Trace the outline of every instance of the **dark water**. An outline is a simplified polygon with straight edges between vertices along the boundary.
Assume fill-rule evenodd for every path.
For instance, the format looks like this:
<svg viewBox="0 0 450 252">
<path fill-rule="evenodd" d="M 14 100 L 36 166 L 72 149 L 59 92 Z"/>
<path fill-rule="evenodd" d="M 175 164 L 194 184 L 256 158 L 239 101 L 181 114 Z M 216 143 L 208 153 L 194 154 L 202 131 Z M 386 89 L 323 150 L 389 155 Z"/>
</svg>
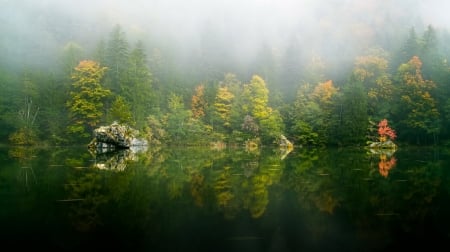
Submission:
<svg viewBox="0 0 450 252">
<path fill-rule="evenodd" d="M 236 251 L 400 251 L 421 248 L 431 251 L 450 251 L 450 149 L 400 149 L 393 153 L 369 153 L 363 149 L 329 149 L 325 150 L 296 148 L 288 154 L 279 149 L 267 149 L 248 151 L 244 149 L 172 148 L 129 151 L 105 155 L 93 155 L 84 148 L 57 148 L 49 149 L 15 148 L 0 148 L 0 244 L 5 247 L 11 246 L 15 249 L 50 249 L 54 251 Z"/>
</svg>

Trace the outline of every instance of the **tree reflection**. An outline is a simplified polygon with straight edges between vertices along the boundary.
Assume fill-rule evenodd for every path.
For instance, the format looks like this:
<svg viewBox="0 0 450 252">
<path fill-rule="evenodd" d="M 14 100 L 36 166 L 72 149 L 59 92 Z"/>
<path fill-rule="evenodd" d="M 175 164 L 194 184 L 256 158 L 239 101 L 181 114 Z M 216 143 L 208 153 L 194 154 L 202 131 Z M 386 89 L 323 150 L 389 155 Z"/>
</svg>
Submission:
<svg viewBox="0 0 450 252">
<path fill-rule="evenodd" d="M 246 148 L 220 151 L 197 148 L 171 148 L 155 151 L 150 148 L 146 152 L 134 153 L 128 150 L 100 155 L 96 155 L 93 159 L 88 159 L 83 155 L 79 161 L 72 157 L 70 163 L 75 168 L 65 188 L 68 192 L 66 200 L 72 200 L 70 216 L 78 230 L 89 230 L 94 229 L 102 223 L 99 212 L 103 207 L 117 201 L 122 201 L 128 197 L 129 187 L 133 180 L 137 180 L 136 169 L 141 169 L 140 175 L 145 183 L 158 187 L 160 196 L 171 202 L 186 202 L 183 204 L 191 204 L 196 207 L 209 209 L 214 208 L 221 212 L 225 218 L 232 219 L 242 212 L 247 212 L 251 218 L 261 218 L 265 213 L 270 201 L 269 193 L 272 186 L 281 182 L 285 166 L 288 160 L 286 151 L 259 148 L 248 152 Z M 328 190 L 323 197 L 315 198 L 316 205 L 325 211 L 331 212 L 338 203 Z M 145 206 L 151 203 L 139 202 Z M 142 195 L 150 192 L 142 191 Z M 153 187 L 150 191 L 155 191 Z"/>
<path fill-rule="evenodd" d="M 420 150 L 416 153 L 403 148 L 394 153 L 384 152 L 367 153 L 367 149 L 316 149 L 300 148 L 293 151 L 284 159 L 280 159 L 280 152 L 276 149 L 264 149 L 248 152 L 245 148 L 225 149 L 219 151 L 206 148 L 150 148 L 145 152 L 129 155 L 123 152 L 108 156 L 93 156 L 78 150 L 68 153 L 59 151 L 50 158 L 45 158 L 45 152 L 38 153 L 28 149 L 11 149 L 8 154 L 16 160 L 8 171 L 3 168 L 3 177 L 10 176 L 17 180 L 17 167 L 33 165 L 40 182 L 33 187 L 33 193 L 26 193 L 31 213 L 36 214 L 36 209 L 65 211 L 58 216 L 58 223 L 66 220 L 75 231 L 88 236 L 110 231 L 114 233 L 144 234 L 147 241 L 155 241 L 164 236 L 169 242 L 177 233 L 198 229 L 190 229 L 197 222 L 202 229 L 241 221 L 246 218 L 261 221 L 265 224 L 280 227 L 284 233 L 294 220 L 306 235 L 304 239 L 310 242 L 320 242 L 329 237 L 331 230 L 342 229 L 340 221 L 343 217 L 349 235 L 366 235 L 358 238 L 369 240 L 387 240 L 393 233 L 389 227 L 402 223 L 395 230 L 414 230 L 417 225 L 422 225 L 436 213 L 446 214 L 440 208 L 449 190 L 445 161 L 449 158 Z M 99 169 L 98 164 L 113 168 Z M 51 199 L 44 198 L 43 194 L 49 194 Z M 29 185 L 32 174 L 28 173 Z M 21 182 L 25 178 L 21 172 Z M 397 155 L 402 162 L 397 162 Z"/>
<path fill-rule="evenodd" d="M 379 169 L 379 173 L 384 177 L 386 177 L 389 175 L 389 171 L 396 165 L 396 158 L 393 156 L 388 157 L 386 154 L 381 154 L 380 156 L 380 160 L 378 165 Z"/>
<path fill-rule="evenodd" d="M 102 176 L 100 173 L 93 171 L 85 172 L 81 175 L 74 174 L 68 179 L 68 183 L 65 184 L 65 189 L 68 193 L 67 198 L 59 201 L 69 203 L 69 210 L 68 215 L 74 226 L 78 231 L 86 232 L 94 229 L 102 223 L 99 211 L 100 206 L 104 204 L 108 201 L 108 197 L 103 190 L 102 182 Z"/>
<path fill-rule="evenodd" d="M 18 160 L 20 167 L 18 179 L 22 180 L 27 190 L 29 190 L 31 184 L 37 184 L 36 177 L 33 168 L 33 159 L 35 159 L 37 154 L 37 149 L 33 147 L 25 146 L 15 146 L 9 150 L 8 155 L 13 158 Z"/>
<path fill-rule="evenodd" d="M 397 160 L 394 155 L 396 151 L 396 149 L 371 149 L 370 151 L 371 155 L 375 155 L 379 157 L 378 168 L 379 174 L 384 177 L 387 178 L 389 174 L 390 171 L 396 166 Z"/>
</svg>

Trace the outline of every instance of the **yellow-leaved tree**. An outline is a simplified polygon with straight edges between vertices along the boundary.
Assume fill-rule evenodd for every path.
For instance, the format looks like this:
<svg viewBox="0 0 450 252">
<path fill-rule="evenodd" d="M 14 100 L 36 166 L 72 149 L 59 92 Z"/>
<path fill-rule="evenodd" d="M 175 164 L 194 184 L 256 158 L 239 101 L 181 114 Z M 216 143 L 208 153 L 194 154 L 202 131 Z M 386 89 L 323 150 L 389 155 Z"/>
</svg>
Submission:
<svg viewBox="0 0 450 252">
<path fill-rule="evenodd" d="M 101 83 L 103 77 L 107 69 L 106 67 L 102 67 L 98 62 L 91 60 L 82 60 L 75 68 L 71 77 L 73 81 L 69 99 L 66 104 L 69 110 L 71 122 L 68 127 L 69 133 L 75 134 L 79 137 L 84 138 L 89 137 L 92 131 L 101 121 L 103 114 L 104 100 L 107 96 L 111 95 L 111 91 L 103 87 Z"/>
<path fill-rule="evenodd" d="M 206 87 L 202 84 L 199 85 L 195 87 L 195 93 L 192 97 L 191 102 L 191 106 L 192 114 L 193 118 L 198 119 L 202 118 L 205 114 L 206 106 L 207 108 L 207 103 L 204 96 L 205 88 Z"/>
<path fill-rule="evenodd" d="M 216 115 L 220 118 L 222 126 L 229 127 L 230 125 L 230 121 L 231 109 L 234 96 L 229 90 L 227 86 L 221 86 L 223 87 L 219 87 L 215 98 L 215 104 L 214 102 L 215 111 Z"/>
</svg>

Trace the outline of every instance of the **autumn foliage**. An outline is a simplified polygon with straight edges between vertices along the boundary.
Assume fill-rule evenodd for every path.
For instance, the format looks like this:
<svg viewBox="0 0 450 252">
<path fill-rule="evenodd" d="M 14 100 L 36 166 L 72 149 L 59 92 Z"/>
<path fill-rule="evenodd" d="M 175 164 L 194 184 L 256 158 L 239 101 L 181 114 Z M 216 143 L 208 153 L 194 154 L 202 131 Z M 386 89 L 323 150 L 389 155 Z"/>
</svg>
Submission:
<svg viewBox="0 0 450 252">
<path fill-rule="evenodd" d="M 388 122 L 387 119 L 384 119 L 380 121 L 378 125 L 378 132 L 380 140 L 380 142 L 385 142 L 389 136 L 389 139 L 394 140 L 396 137 L 396 133 L 393 129 L 388 126 Z"/>
<path fill-rule="evenodd" d="M 380 157 L 379 168 L 379 172 L 383 177 L 387 177 L 389 173 L 390 170 L 395 166 L 397 161 L 395 157 L 391 157 L 390 159 L 387 159 L 386 155 L 381 155 Z"/>
<path fill-rule="evenodd" d="M 203 84 L 199 85 L 195 88 L 195 93 L 192 97 L 191 104 L 192 110 L 192 114 L 194 118 L 198 119 L 204 116 L 205 115 L 205 111 L 207 104 L 205 100 L 204 95 L 205 88 Z"/>
</svg>

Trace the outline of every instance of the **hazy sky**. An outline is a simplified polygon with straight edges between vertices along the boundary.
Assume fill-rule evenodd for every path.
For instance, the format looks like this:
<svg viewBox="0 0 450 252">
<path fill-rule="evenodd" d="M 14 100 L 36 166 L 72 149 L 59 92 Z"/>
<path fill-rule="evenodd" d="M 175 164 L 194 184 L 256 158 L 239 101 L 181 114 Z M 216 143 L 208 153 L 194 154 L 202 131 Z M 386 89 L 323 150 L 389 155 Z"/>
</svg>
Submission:
<svg viewBox="0 0 450 252">
<path fill-rule="evenodd" d="M 450 7 L 450 1 L 440 0 L 192 0 L 188 1 L 184 0 L 0 0 L 0 31 L 2 35 L 0 39 L 0 48 L 4 57 L 16 57 L 33 58 L 62 46 L 71 40 L 88 47 L 107 35 L 115 24 L 121 24 L 130 40 L 141 40 L 162 45 L 168 41 L 181 52 L 198 51 L 205 39 L 217 40 L 221 46 L 226 46 L 242 57 L 253 55 L 262 44 L 281 49 L 288 45 L 292 38 L 298 39 L 304 47 L 313 50 L 327 50 L 338 53 L 348 53 L 352 50 L 370 46 L 374 39 L 389 38 L 389 33 L 396 33 L 398 28 L 406 31 L 411 27 L 432 24 L 436 27 L 449 27 L 450 17 L 447 12 Z"/>
</svg>

